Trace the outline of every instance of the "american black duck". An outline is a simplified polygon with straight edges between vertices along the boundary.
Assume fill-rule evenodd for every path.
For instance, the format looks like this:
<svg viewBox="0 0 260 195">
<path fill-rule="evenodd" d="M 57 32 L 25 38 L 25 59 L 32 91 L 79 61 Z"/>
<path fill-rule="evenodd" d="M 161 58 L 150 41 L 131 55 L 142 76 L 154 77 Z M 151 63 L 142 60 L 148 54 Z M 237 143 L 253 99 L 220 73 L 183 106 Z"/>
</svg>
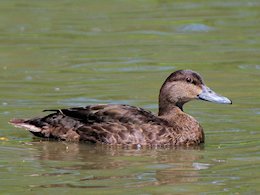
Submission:
<svg viewBox="0 0 260 195">
<path fill-rule="evenodd" d="M 183 105 L 192 100 L 202 100 L 224 104 L 231 104 L 232 102 L 227 98 L 217 94 L 205 85 L 200 75 L 194 71 L 188 70 L 178 70 L 169 75 L 161 87 L 159 97 L 159 111 L 157 116 L 151 112 L 138 107 L 126 105 L 112 104 L 100 104 L 74 108 L 51 110 L 44 110 L 52 113 L 44 117 L 38 117 L 30 119 L 14 119 L 9 122 L 16 127 L 27 129 L 36 136 L 46 138 L 52 138 L 60 140 L 73 141 L 85 141 L 95 143 L 100 143 L 114 145 L 165 145 L 169 146 L 184 145 L 197 145 L 204 142 L 204 135 L 202 127 L 197 120 L 183 111 Z"/>
</svg>

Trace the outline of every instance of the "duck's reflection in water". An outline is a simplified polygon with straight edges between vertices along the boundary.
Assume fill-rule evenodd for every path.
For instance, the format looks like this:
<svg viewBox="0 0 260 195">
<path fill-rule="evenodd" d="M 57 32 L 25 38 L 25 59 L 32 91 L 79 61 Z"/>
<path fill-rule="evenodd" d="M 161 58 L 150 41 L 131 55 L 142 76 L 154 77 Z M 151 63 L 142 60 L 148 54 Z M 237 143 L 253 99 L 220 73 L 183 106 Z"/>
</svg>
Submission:
<svg viewBox="0 0 260 195">
<path fill-rule="evenodd" d="M 39 162 L 39 166 L 46 169 L 46 167 L 51 168 L 51 172 L 35 175 L 34 176 L 60 176 L 72 174 L 73 176 L 71 183 L 69 182 L 60 183 L 52 182 L 51 184 L 35 185 L 30 187 L 59 187 L 82 188 L 129 187 L 156 186 L 158 185 L 188 183 L 198 181 L 200 169 L 207 169 L 210 165 L 199 163 L 203 156 L 203 146 L 198 146 L 191 148 L 143 148 L 129 147 L 125 148 L 119 147 L 113 147 L 105 145 L 97 145 L 82 143 L 54 142 L 48 141 L 35 141 L 30 143 L 34 149 L 35 159 Z M 104 181 L 107 181 L 107 185 L 104 185 Z M 54 170 L 60 170 L 55 172 Z"/>
</svg>

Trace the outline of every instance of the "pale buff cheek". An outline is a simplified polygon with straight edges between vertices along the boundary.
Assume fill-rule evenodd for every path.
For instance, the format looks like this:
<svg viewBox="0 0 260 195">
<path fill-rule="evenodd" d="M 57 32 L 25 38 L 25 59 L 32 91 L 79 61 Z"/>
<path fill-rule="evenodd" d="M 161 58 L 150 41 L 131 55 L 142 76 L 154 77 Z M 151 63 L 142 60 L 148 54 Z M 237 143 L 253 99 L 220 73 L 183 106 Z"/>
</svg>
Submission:
<svg viewBox="0 0 260 195">
<path fill-rule="evenodd" d="M 180 99 L 185 100 L 189 100 L 197 98 L 197 97 L 202 91 L 201 87 L 186 83 L 185 82 L 177 81 L 175 85 L 172 86 L 169 90 L 173 91 L 172 92 L 172 98 L 176 98 L 180 100 Z M 178 93 L 178 96 L 174 96 L 177 95 Z"/>
<path fill-rule="evenodd" d="M 202 88 L 198 86 L 193 85 L 189 85 L 188 89 L 189 93 L 188 91 L 189 94 L 188 95 L 192 98 L 197 98 L 198 95 L 202 92 Z"/>
</svg>

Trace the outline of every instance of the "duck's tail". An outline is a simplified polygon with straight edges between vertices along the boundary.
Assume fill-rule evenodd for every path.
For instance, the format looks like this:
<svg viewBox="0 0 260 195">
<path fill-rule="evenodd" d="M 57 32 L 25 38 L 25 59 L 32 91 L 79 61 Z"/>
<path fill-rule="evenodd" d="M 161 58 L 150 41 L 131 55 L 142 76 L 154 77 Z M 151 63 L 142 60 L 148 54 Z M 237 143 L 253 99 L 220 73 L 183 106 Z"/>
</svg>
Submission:
<svg viewBox="0 0 260 195">
<path fill-rule="evenodd" d="M 38 127 L 32 124 L 30 124 L 28 120 L 22 119 L 13 119 L 9 121 L 9 124 L 11 124 L 16 127 L 25 129 L 30 131 L 31 132 L 41 132 L 41 128 Z"/>
</svg>

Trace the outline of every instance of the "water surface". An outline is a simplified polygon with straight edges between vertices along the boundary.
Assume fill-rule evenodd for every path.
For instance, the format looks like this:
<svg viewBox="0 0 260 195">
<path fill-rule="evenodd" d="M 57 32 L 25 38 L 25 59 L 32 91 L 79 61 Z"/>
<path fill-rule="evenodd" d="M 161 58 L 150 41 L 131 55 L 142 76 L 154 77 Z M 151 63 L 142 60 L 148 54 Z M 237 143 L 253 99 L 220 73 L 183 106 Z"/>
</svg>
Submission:
<svg viewBox="0 0 260 195">
<path fill-rule="evenodd" d="M 23 2 L 14 0 L 0 2 L 0 73 L 0 150 L 1 194 L 44 194 L 48 193 L 81 194 L 259 194 L 260 143 L 259 126 L 260 104 L 260 63 L 259 58 L 260 48 L 259 23 L 260 3 L 256 1 L 161 1 L 157 0 L 131 1 L 29 1 Z M 185 106 L 185 111 L 197 118 L 205 129 L 206 142 L 202 147 L 190 148 L 156 148 L 150 149 L 114 148 L 95 145 L 42 141 L 34 138 L 27 132 L 10 126 L 7 121 L 14 117 L 19 118 L 43 115 L 42 109 L 62 108 L 99 103 L 122 103 L 144 107 L 156 113 L 159 88 L 166 77 L 176 69 L 192 69 L 199 72 L 204 77 L 206 84 L 216 91 L 232 99 L 233 106 L 219 105 L 196 101 L 190 103 Z"/>
</svg>

